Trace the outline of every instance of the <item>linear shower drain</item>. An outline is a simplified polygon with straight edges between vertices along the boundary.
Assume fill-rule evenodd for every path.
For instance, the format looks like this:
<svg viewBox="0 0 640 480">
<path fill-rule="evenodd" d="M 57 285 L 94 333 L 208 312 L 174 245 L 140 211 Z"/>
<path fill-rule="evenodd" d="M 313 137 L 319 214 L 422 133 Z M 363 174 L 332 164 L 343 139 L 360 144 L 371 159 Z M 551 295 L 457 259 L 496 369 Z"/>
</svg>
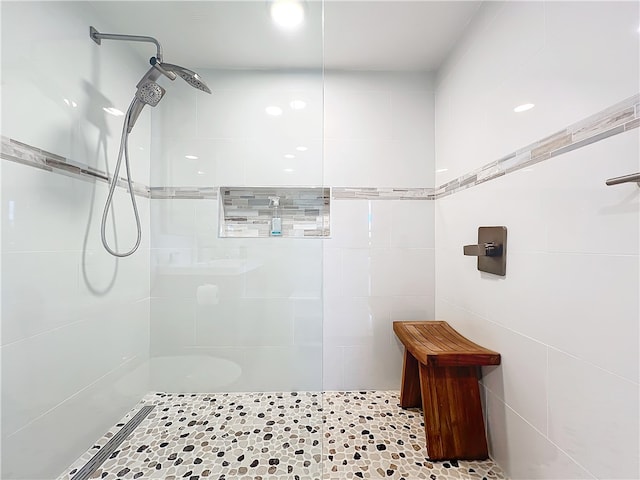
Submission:
<svg viewBox="0 0 640 480">
<path fill-rule="evenodd" d="M 138 413 L 132 418 L 85 464 L 70 480 L 88 480 L 94 472 L 107 460 L 118 447 L 137 427 L 149 414 L 154 409 L 154 405 L 142 407 Z"/>
</svg>

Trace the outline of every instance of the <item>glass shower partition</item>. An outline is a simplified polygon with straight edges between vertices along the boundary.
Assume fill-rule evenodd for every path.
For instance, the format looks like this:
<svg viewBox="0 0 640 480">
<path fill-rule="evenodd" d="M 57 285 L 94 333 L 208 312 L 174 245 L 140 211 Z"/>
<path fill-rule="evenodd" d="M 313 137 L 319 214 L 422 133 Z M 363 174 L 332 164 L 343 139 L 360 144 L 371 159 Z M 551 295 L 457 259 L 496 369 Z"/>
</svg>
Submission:
<svg viewBox="0 0 640 480">
<path fill-rule="evenodd" d="M 280 455 L 285 457 L 304 450 L 306 458 L 300 477 L 320 477 L 322 413 L 322 235 L 328 235 L 328 196 L 323 188 L 323 120 L 322 3 L 312 1 L 306 5 L 304 29 L 283 32 L 272 26 L 242 39 L 249 49 L 277 49 L 253 63 L 231 65 L 228 56 L 217 61 L 214 48 L 210 65 L 194 65 L 213 91 L 212 95 L 199 95 L 186 84 L 173 83 L 172 92 L 152 114 L 150 391 L 173 393 L 230 394 L 225 399 L 248 413 L 239 423 L 227 425 L 230 430 L 264 429 L 265 435 L 282 435 Z M 240 11 L 246 12 L 247 25 L 236 25 L 238 31 L 229 31 L 228 45 L 236 44 L 238 32 L 250 32 L 253 16 L 268 14 L 263 2 L 225 2 L 216 6 L 237 19 Z M 282 234 L 270 235 L 274 196 L 279 198 Z M 308 192 L 319 193 L 324 205 L 308 204 Z M 231 221 L 222 229 L 224 218 Z"/>
</svg>

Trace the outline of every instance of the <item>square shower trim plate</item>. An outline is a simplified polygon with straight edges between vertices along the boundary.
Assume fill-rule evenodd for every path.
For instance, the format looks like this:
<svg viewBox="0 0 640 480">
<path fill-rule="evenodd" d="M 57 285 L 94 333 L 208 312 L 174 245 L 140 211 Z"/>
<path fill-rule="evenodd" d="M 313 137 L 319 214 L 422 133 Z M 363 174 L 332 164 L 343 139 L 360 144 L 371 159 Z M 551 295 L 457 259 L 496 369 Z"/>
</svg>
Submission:
<svg viewBox="0 0 640 480">
<path fill-rule="evenodd" d="M 498 256 L 478 256 L 477 263 L 477 270 L 501 276 L 506 276 L 507 233 L 507 228 L 504 226 L 492 226 L 490 227 L 478 227 L 478 245 L 490 243 L 502 246 L 502 253 Z"/>
</svg>

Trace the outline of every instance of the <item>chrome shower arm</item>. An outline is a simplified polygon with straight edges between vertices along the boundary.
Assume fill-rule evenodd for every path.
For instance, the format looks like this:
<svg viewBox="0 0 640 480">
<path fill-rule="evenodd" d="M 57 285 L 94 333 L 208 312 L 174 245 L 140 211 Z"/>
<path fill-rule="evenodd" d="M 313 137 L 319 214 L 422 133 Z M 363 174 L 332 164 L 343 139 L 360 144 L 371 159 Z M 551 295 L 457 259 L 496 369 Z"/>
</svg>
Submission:
<svg viewBox="0 0 640 480">
<path fill-rule="evenodd" d="M 162 47 L 158 40 L 149 36 L 127 35 L 117 34 L 99 33 L 93 26 L 90 26 L 90 38 L 100 46 L 102 39 L 115 40 L 132 41 L 152 43 L 156 45 L 157 50 L 156 57 L 159 62 L 163 62 L 163 54 Z"/>
</svg>

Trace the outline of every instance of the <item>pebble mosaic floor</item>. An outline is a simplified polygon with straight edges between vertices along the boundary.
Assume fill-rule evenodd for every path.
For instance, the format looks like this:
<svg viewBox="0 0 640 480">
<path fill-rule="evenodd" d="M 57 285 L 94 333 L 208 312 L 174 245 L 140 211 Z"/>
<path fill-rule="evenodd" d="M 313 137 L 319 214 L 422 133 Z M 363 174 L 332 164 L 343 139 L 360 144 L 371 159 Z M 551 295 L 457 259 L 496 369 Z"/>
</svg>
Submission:
<svg viewBox="0 0 640 480">
<path fill-rule="evenodd" d="M 154 409 L 90 478 L 110 480 L 125 479 L 182 480 L 345 480 L 349 479 L 442 480 L 458 479 L 489 480 L 504 479 L 503 474 L 493 462 L 462 461 L 432 462 L 427 459 L 421 410 L 404 410 L 399 407 L 399 393 L 394 391 L 373 391 L 369 392 L 324 392 L 181 394 L 153 393 L 144 397 L 139 404 L 63 474 L 58 480 L 70 480 L 143 405 L 156 405 Z"/>
</svg>

